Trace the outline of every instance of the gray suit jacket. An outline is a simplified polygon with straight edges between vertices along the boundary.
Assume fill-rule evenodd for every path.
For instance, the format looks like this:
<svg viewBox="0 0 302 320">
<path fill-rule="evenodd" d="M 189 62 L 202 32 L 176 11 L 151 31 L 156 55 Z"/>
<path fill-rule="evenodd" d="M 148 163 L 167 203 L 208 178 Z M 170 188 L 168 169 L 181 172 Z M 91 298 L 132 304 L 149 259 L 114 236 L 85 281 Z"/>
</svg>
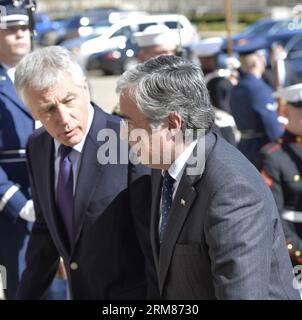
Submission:
<svg viewBox="0 0 302 320">
<path fill-rule="evenodd" d="M 199 174 L 194 176 L 184 173 L 174 198 L 167 227 L 164 236 L 163 243 L 159 246 L 158 235 L 159 207 L 161 188 L 161 172 L 153 171 L 153 193 L 151 229 L 151 240 L 159 281 L 161 297 L 165 299 L 299 299 L 298 293 L 292 286 L 293 274 L 277 209 L 271 193 L 256 170 L 241 153 L 214 133 L 208 133 L 205 142 L 205 166 Z"/>
</svg>

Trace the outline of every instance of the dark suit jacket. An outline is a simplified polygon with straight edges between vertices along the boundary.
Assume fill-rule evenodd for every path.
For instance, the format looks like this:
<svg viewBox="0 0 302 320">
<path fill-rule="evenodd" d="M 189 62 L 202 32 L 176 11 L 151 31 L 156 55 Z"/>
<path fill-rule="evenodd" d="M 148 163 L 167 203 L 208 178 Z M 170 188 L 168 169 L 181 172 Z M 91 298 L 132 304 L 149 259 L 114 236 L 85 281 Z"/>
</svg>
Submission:
<svg viewBox="0 0 302 320">
<path fill-rule="evenodd" d="M 74 237 L 72 247 L 68 246 L 66 236 L 54 201 L 54 143 L 50 135 L 42 129 L 31 136 L 28 147 L 28 156 L 29 170 L 37 219 L 33 227 L 26 258 L 27 268 L 22 277 L 17 296 L 18 299 L 39 299 L 48 287 L 57 269 L 59 256 L 63 257 L 68 276 L 72 299 L 146 299 L 146 275 L 152 267 L 152 257 L 151 246 L 149 241 L 150 179 L 149 171 L 142 167 L 135 167 L 125 164 L 112 164 L 102 165 L 97 162 L 98 147 L 105 142 L 97 142 L 98 131 L 105 128 L 113 130 L 119 138 L 119 118 L 105 113 L 96 106 L 93 123 L 85 141 L 75 194 Z"/>
<path fill-rule="evenodd" d="M 159 247 L 158 236 L 159 202 L 161 191 L 161 172 L 153 172 L 153 195 L 151 217 L 151 239 L 158 276 L 161 296 L 165 299 L 298 299 L 300 295 L 292 288 L 292 277 L 291 266 L 279 217 L 272 195 L 257 171 L 237 150 L 214 133 L 210 133 L 206 136 L 205 149 L 205 168 L 196 175 L 183 175 L 172 204 L 168 223 L 162 243 Z"/>
</svg>

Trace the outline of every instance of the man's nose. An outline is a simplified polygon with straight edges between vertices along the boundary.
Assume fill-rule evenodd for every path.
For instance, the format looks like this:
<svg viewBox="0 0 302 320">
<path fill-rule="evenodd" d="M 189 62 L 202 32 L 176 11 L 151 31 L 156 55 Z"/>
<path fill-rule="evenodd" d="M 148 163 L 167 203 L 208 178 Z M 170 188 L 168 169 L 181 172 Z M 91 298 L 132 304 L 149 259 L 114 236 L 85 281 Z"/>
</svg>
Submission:
<svg viewBox="0 0 302 320">
<path fill-rule="evenodd" d="M 66 125 L 69 123 L 70 117 L 69 111 L 67 107 L 63 104 L 60 104 L 58 107 L 58 119 L 61 124 L 65 126 Z"/>
<path fill-rule="evenodd" d="M 20 27 L 18 28 L 17 28 L 16 32 L 16 36 L 19 37 L 23 37 L 26 31 L 27 30 L 21 27 Z"/>
</svg>

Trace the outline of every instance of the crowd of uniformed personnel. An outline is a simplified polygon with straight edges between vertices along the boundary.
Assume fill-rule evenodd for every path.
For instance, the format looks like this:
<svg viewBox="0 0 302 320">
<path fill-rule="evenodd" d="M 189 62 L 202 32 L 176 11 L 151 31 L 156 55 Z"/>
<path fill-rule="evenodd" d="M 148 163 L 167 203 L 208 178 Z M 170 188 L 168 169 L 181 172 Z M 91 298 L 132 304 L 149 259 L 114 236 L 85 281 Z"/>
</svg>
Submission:
<svg viewBox="0 0 302 320">
<path fill-rule="evenodd" d="M 133 260 L 139 255 L 137 269 L 142 261 L 150 264 L 146 286 L 138 271 L 135 277 L 126 266 L 130 259 L 115 258 L 109 261 L 120 263 L 125 269 L 125 279 L 116 278 L 117 284 L 108 283 L 108 288 L 99 287 L 89 291 L 89 284 L 78 279 L 74 280 L 73 275 L 78 268 L 78 264 L 66 258 L 65 251 L 61 251 L 54 236 L 55 231 L 41 213 L 34 210 L 45 205 L 40 203 L 39 193 L 36 189 L 34 201 L 30 188 L 39 183 L 34 180 L 35 172 L 31 172 L 29 180 L 26 162 L 26 147 L 30 136 L 35 130 L 35 123 L 28 108 L 24 103 L 24 97 L 18 96 L 14 86 L 16 65 L 30 52 L 30 35 L 28 15 L 23 7 L 16 7 L 9 1 L 1 1 L 8 11 L 5 17 L 6 29 L 0 29 L 0 217 L 0 264 L 7 268 L 7 288 L 4 292 L 6 299 L 24 298 L 36 298 L 59 299 L 75 298 L 84 299 L 83 292 L 91 299 L 127 299 L 170 297 L 187 297 L 175 292 L 164 291 L 159 282 L 159 290 L 154 286 L 156 275 L 161 278 L 161 273 L 150 257 L 149 250 L 154 244 L 148 240 L 150 224 L 134 219 L 134 225 L 124 225 L 126 231 L 133 231 L 133 243 L 137 240 L 141 245 L 136 248 L 127 249 L 127 239 L 118 239 L 115 244 L 117 249 L 129 250 Z M 220 38 L 204 39 L 192 47 L 192 51 L 203 71 L 204 79 L 215 114 L 215 125 L 213 130 L 238 149 L 259 171 L 274 197 L 282 224 L 288 251 L 293 265 L 302 263 L 302 85 L 290 66 L 283 64 L 281 87 L 276 88 L 272 72 L 275 60 L 270 61 L 265 51 L 265 43 L 257 40 L 234 48 L 240 58 L 227 58 L 225 68 L 219 68 L 218 57 L 223 44 Z M 150 26 L 135 36 L 141 49 L 140 58 L 143 62 L 160 55 L 176 55 L 179 41 L 166 28 Z M 38 291 L 28 281 L 35 278 L 26 269 L 18 292 L 19 281 L 27 263 L 39 265 L 41 259 L 48 259 L 47 253 L 56 251 L 52 247 L 57 247 L 57 256 L 53 257 L 52 271 L 44 275 L 36 275 L 42 283 Z M 89 250 L 97 249 L 98 243 L 92 248 L 90 228 L 95 223 L 96 215 L 84 225 L 85 237 L 91 240 L 80 239 L 83 247 L 79 253 L 79 257 L 86 254 L 83 243 L 89 245 Z M 35 236 L 38 240 L 39 233 L 48 235 L 39 239 L 45 242 L 46 250 L 32 251 Z M 213 298 L 215 293 L 193 295 L 188 289 L 188 298 Z M 217 298 L 237 298 L 231 294 L 215 292 Z M 125 168 L 119 171 L 121 179 L 130 174 Z M 91 210 L 101 209 L 102 205 L 96 201 L 91 206 Z M 66 269 L 69 284 L 68 290 L 63 263 L 59 256 L 63 256 Z M 91 277 L 86 277 L 91 281 L 96 271 L 91 260 Z M 33 142 L 30 151 L 30 161 L 34 163 Z M 33 227 L 32 246 L 27 249 L 28 242 Z M 132 199 L 130 194 L 130 199 L 124 199 L 124 203 L 130 206 Z M 258 298 L 279 297 L 277 296 L 254 295 Z M 106 121 L 114 123 L 118 119 L 113 116 Z M 48 292 L 41 289 L 53 282 Z M 47 127 L 47 121 L 43 122 L 43 116 L 36 116 Z M 96 113 L 91 106 L 88 117 Z M 77 288 L 78 283 L 82 283 L 86 290 Z M 184 208 L 187 202 L 182 198 L 180 203 Z M 55 162 L 55 167 L 51 170 L 58 170 L 59 162 Z M 242 297 L 253 298 L 253 295 L 243 294 Z M 55 173 L 57 184 L 60 177 L 59 173 Z M 114 222 L 107 220 L 109 229 Z M 188 254 L 183 244 L 182 252 Z M 173 290 L 177 290 L 177 286 L 170 285 Z M 111 267 L 103 265 L 104 271 Z M 161 227 L 163 215 L 158 223 Z M 116 267 L 116 272 L 124 273 Z M 97 201 L 110 201 L 105 198 Z M 27 250 L 27 262 L 24 256 Z M 97 260 L 99 256 L 91 255 Z M 60 232 L 65 229 L 61 225 Z M 58 202 L 59 196 L 54 196 Z M 52 250 L 46 251 L 50 246 Z"/>
</svg>

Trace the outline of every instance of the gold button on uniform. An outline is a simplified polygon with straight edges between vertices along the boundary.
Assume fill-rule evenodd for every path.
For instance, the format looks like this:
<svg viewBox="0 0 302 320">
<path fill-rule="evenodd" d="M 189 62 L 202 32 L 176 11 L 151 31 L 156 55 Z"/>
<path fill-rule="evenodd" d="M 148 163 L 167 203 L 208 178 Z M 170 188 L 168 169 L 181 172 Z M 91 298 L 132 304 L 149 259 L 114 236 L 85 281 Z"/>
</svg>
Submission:
<svg viewBox="0 0 302 320">
<path fill-rule="evenodd" d="M 287 245 L 288 250 L 292 250 L 293 249 L 293 245 L 291 243 Z"/>
<path fill-rule="evenodd" d="M 300 180 L 300 175 L 294 175 L 293 179 L 296 183 L 297 182 Z"/>
<path fill-rule="evenodd" d="M 72 262 L 70 265 L 71 270 L 75 270 L 74 271 L 78 269 L 78 264 L 76 262 Z"/>
<path fill-rule="evenodd" d="M 295 254 L 296 258 L 297 257 L 301 256 L 301 252 L 300 251 L 296 251 Z"/>
</svg>

